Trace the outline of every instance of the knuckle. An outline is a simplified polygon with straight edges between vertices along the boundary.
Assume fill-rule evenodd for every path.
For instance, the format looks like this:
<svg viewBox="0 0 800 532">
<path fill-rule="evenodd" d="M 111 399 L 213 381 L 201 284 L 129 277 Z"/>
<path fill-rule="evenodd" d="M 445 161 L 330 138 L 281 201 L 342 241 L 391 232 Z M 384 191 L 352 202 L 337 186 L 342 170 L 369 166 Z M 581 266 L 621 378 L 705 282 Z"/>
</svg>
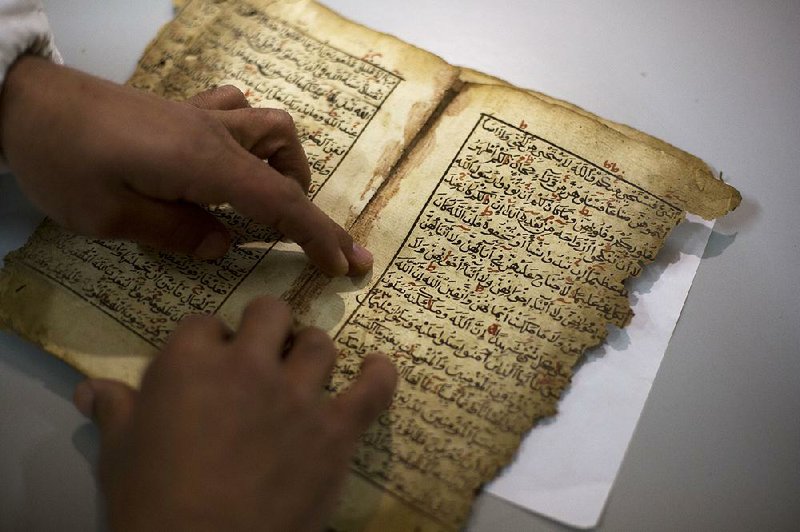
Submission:
<svg viewBox="0 0 800 532">
<path fill-rule="evenodd" d="M 280 386 L 273 382 L 273 386 L 280 389 L 280 395 L 284 408 L 290 413 L 300 419 L 311 420 L 315 413 L 316 408 L 315 399 L 311 394 L 303 390 L 302 387 L 288 385 Z"/>
<path fill-rule="evenodd" d="M 237 87 L 231 84 L 226 84 L 218 87 L 214 89 L 218 96 L 227 100 L 227 101 L 234 102 L 241 104 L 243 103 L 246 104 L 247 102 L 246 98 L 242 91 Z"/>
<path fill-rule="evenodd" d="M 290 135 L 296 135 L 296 126 L 293 117 L 287 111 L 280 109 L 267 109 L 265 115 L 270 124 L 271 127 L 281 134 Z"/>
<path fill-rule="evenodd" d="M 215 114 L 209 112 L 202 111 L 192 113 L 191 119 L 196 123 L 193 129 L 198 133 L 195 135 L 187 135 L 187 139 L 191 143 L 202 142 L 203 146 L 200 147 L 194 146 L 194 150 L 197 151 L 204 148 L 209 149 L 214 153 L 218 153 L 220 145 L 219 143 L 220 139 L 229 137 L 228 131 L 225 126 Z"/>
<path fill-rule="evenodd" d="M 187 162 L 195 161 L 196 167 L 192 166 L 197 170 L 204 169 L 218 159 L 227 146 L 226 140 L 227 131 L 222 123 L 212 113 L 189 106 L 186 106 L 173 116 L 177 122 L 182 124 L 181 128 L 183 133 L 179 135 L 171 135 L 169 139 L 169 148 L 177 160 Z"/>
<path fill-rule="evenodd" d="M 179 101 L 173 109 L 173 118 L 177 123 L 181 124 L 180 128 L 185 133 L 178 137 L 172 138 L 173 142 L 178 142 L 182 141 L 186 144 L 192 145 L 197 142 L 208 142 L 208 133 L 211 132 L 217 133 L 221 131 L 226 131 L 223 125 L 217 117 L 216 111 L 199 108 Z"/>
<path fill-rule="evenodd" d="M 277 385 L 277 379 L 272 365 L 268 364 L 267 356 L 260 347 L 252 344 L 246 345 L 237 345 L 238 352 L 237 356 L 229 358 L 230 363 L 235 369 L 235 373 L 239 382 L 250 382 L 256 385 L 260 388 L 265 388 L 274 389 Z M 285 396 L 287 392 L 282 392 L 277 396 Z"/>
<path fill-rule="evenodd" d="M 300 184 L 293 180 L 288 178 L 283 178 L 276 181 L 274 188 L 274 195 L 277 205 L 283 213 L 296 214 L 298 209 L 306 210 L 311 205 Z"/>
</svg>

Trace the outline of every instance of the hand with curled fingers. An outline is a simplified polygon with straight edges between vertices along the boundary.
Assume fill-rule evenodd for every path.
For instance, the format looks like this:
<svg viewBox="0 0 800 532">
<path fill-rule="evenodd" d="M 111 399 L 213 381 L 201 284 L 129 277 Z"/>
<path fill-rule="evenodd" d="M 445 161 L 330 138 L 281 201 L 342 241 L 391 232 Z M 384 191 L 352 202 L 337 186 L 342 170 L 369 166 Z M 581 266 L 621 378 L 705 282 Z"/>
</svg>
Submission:
<svg viewBox="0 0 800 532">
<path fill-rule="evenodd" d="M 70 229 L 93 237 L 130 239 L 156 248 L 191 254 L 204 259 L 219 258 L 229 249 L 230 237 L 226 228 L 200 205 L 229 203 L 241 214 L 271 227 L 298 243 L 314 263 L 329 276 L 365 274 L 372 265 L 372 256 L 305 196 L 310 182 L 310 169 L 289 114 L 276 109 L 252 109 L 238 89 L 228 86 L 201 93 L 187 102 L 174 102 L 141 91 L 102 80 L 34 56 L 23 56 L 9 69 L 0 98 L 0 148 L 25 194 L 52 219 Z"/>
<path fill-rule="evenodd" d="M 333 343 L 323 331 L 309 327 L 291 335 L 292 317 L 286 304 L 266 297 L 253 301 L 244 313 L 237 331 L 233 332 L 214 316 L 195 317 L 185 320 L 172 335 L 162 353 L 150 364 L 138 392 L 115 381 L 87 380 L 76 389 L 75 402 L 81 411 L 93 417 L 102 432 L 98 474 L 107 500 L 109 520 L 112 530 L 293 530 L 321 530 L 334 505 L 359 436 L 390 402 L 397 379 L 394 367 L 387 357 L 375 354 L 365 358 L 360 375 L 346 391 L 332 398 L 323 391 L 337 355 Z"/>
</svg>

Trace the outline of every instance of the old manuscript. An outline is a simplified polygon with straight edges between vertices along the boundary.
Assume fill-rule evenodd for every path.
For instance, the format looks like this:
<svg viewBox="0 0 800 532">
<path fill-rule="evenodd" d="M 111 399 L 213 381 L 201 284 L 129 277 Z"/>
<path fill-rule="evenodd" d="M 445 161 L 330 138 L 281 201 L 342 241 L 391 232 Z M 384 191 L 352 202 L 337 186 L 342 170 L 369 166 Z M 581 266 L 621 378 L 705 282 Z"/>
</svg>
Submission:
<svg viewBox="0 0 800 532">
<path fill-rule="evenodd" d="M 356 374 L 363 355 L 377 349 L 393 356 L 401 378 L 393 404 L 363 437 L 333 527 L 337 529 L 412 530 L 453 530 L 463 525 L 477 491 L 511 460 L 523 435 L 541 418 L 552 414 L 584 350 L 603 342 L 609 324 L 623 328 L 632 316 L 624 283 L 655 258 L 667 235 L 689 212 L 713 219 L 738 205 L 739 194 L 720 180 L 699 160 L 663 142 L 544 95 L 518 89 L 479 73 L 460 69 L 392 37 L 354 25 L 312 1 L 190 1 L 148 48 L 130 84 L 178 100 L 211 86 L 230 83 L 242 89 L 253 106 L 281 107 L 293 114 L 313 172 L 312 199 L 375 253 L 374 273 L 364 279 L 328 279 L 309 267 L 300 249 L 223 206 L 212 208 L 237 236 L 229 255 L 212 263 L 143 250 L 128 242 L 96 240 L 75 236 L 46 221 L 23 248 L 9 255 L 0 280 L 0 316 L 5 324 L 91 376 L 117 378 L 136 385 L 147 364 L 183 315 L 214 312 L 234 326 L 247 301 L 265 292 L 283 296 L 293 304 L 302 322 L 327 329 L 341 352 L 328 389 L 334 394 L 344 389 Z"/>
</svg>

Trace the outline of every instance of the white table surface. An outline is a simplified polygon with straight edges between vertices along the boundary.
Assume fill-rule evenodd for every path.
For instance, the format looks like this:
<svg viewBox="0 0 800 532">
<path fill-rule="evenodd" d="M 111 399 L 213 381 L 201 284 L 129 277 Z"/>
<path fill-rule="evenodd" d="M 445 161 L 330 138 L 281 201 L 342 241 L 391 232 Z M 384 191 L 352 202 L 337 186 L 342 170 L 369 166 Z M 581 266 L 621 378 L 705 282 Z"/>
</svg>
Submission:
<svg viewBox="0 0 800 532">
<path fill-rule="evenodd" d="M 624 122 L 662 138 L 707 160 L 743 193 L 744 201 L 737 211 L 718 222 L 609 501 L 599 530 L 797 530 L 800 518 L 800 235 L 800 2 L 747 0 L 662 2 L 578 0 L 567 2 L 522 1 L 402 1 L 326 0 L 328 5 L 349 17 L 441 55 L 451 63 L 469 66 L 573 102 L 607 118 Z M 97 453 L 97 433 L 69 404 L 70 392 L 80 377 L 68 367 L 5 332 L 0 335 L 0 530 L 90 530 L 103 528 L 91 468 Z M 146 43 L 170 16 L 169 0 L 45 0 L 60 48 L 70 64 L 119 82 L 127 78 Z M 561 526 L 485 495 L 477 503 L 470 531 L 563 530 Z M 22 244 L 39 217 L 24 200 L 10 177 L 0 177 L 0 252 Z"/>
</svg>

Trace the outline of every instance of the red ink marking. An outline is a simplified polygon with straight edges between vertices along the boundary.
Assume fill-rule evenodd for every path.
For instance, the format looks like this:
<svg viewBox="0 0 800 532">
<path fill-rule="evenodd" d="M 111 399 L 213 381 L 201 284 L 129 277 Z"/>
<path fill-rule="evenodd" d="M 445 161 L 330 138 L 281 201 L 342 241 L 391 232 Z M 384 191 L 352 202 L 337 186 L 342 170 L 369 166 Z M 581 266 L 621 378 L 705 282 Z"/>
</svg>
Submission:
<svg viewBox="0 0 800 532">
<path fill-rule="evenodd" d="M 382 57 L 382 53 L 378 52 L 367 52 L 362 58 L 362 60 L 366 61 L 371 62 L 373 59 Z"/>
<path fill-rule="evenodd" d="M 621 169 L 619 167 L 615 162 L 606 160 L 603 164 L 604 168 L 605 168 L 613 173 L 619 173 Z"/>
</svg>

